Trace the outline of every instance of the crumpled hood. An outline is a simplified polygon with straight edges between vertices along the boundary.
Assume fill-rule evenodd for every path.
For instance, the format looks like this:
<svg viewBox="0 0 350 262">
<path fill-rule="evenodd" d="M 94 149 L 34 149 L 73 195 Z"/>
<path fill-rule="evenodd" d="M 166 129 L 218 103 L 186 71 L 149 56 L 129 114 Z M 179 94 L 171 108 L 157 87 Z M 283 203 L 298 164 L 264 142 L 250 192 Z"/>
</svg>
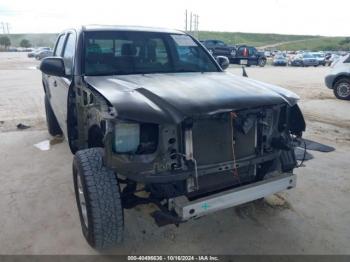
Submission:
<svg viewBox="0 0 350 262">
<path fill-rule="evenodd" d="M 178 123 L 187 117 L 195 118 L 200 116 L 248 108 L 285 103 L 292 105 L 296 104 L 299 97 L 294 93 L 282 88 L 247 78 L 239 77 L 227 72 L 215 72 L 211 73 L 177 73 L 157 74 L 135 75 L 111 76 L 85 76 L 84 79 L 88 84 L 106 98 L 115 108 L 119 118 L 127 119 L 144 122 L 161 123 Z"/>
</svg>

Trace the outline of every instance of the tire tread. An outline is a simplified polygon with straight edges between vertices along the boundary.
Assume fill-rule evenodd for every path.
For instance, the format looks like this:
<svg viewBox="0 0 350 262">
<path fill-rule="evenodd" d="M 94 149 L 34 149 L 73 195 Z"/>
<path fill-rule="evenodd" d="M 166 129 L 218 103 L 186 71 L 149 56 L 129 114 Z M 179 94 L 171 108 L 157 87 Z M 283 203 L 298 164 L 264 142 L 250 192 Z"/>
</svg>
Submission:
<svg viewBox="0 0 350 262">
<path fill-rule="evenodd" d="M 88 196 L 85 196 L 86 201 L 89 201 L 91 209 L 92 228 L 88 228 L 88 235 L 87 240 L 92 247 L 99 249 L 106 249 L 114 246 L 122 241 L 124 222 L 119 185 L 114 172 L 103 165 L 103 154 L 104 152 L 102 148 L 91 148 L 78 151 L 75 155 L 74 160 L 80 166 Z"/>
</svg>

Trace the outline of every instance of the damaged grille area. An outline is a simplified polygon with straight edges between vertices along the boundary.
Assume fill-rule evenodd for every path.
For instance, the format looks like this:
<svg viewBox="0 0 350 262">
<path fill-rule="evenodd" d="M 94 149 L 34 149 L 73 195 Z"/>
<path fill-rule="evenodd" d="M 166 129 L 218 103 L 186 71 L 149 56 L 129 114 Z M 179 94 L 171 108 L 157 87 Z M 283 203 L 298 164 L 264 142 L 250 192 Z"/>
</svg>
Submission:
<svg viewBox="0 0 350 262">
<path fill-rule="evenodd" d="M 233 160 L 234 154 L 237 159 L 256 155 L 255 154 L 256 138 L 256 121 L 254 121 L 253 125 L 245 134 L 236 128 L 235 121 L 231 124 L 231 119 L 230 114 L 225 114 L 209 119 L 205 119 L 194 122 L 192 130 L 193 134 L 193 139 L 194 157 L 196 160 L 198 165 L 203 165 L 214 164 Z"/>
<path fill-rule="evenodd" d="M 197 163 L 199 176 L 198 181 L 199 191 L 192 193 L 197 194 L 205 194 L 206 191 L 219 190 L 241 184 L 245 184 L 262 179 L 266 172 L 272 168 L 276 168 L 276 161 L 278 161 L 281 148 L 277 147 L 273 144 L 280 140 L 288 139 L 289 135 L 287 130 L 277 129 L 279 121 L 282 104 L 271 107 L 251 109 L 235 112 L 221 113 L 207 118 L 195 120 L 192 125 L 193 141 L 193 156 Z M 283 144 L 288 144 L 284 140 Z"/>
</svg>

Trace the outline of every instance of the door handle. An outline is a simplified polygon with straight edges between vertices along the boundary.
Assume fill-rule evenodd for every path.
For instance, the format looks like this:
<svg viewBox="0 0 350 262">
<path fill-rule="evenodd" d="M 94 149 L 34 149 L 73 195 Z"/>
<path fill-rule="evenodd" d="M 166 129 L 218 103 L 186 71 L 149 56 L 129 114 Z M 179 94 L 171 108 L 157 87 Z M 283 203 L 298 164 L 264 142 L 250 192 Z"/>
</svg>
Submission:
<svg viewBox="0 0 350 262">
<path fill-rule="evenodd" d="M 57 81 L 55 79 L 53 83 L 54 87 L 57 87 Z"/>
</svg>

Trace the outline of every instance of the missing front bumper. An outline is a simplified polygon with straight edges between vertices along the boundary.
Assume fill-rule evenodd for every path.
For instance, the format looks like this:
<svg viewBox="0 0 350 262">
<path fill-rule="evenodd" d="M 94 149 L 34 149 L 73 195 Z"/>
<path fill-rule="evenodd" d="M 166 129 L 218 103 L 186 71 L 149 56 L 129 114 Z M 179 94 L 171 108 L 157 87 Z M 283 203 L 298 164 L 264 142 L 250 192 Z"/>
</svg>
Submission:
<svg viewBox="0 0 350 262">
<path fill-rule="evenodd" d="M 172 204 L 175 212 L 182 220 L 186 220 L 198 217 L 221 210 L 242 204 L 288 189 L 294 188 L 296 185 L 296 174 L 286 173 L 266 180 L 265 180 L 223 192 L 199 199 L 190 202 L 184 195 L 173 199 Z"/>
</svg>

